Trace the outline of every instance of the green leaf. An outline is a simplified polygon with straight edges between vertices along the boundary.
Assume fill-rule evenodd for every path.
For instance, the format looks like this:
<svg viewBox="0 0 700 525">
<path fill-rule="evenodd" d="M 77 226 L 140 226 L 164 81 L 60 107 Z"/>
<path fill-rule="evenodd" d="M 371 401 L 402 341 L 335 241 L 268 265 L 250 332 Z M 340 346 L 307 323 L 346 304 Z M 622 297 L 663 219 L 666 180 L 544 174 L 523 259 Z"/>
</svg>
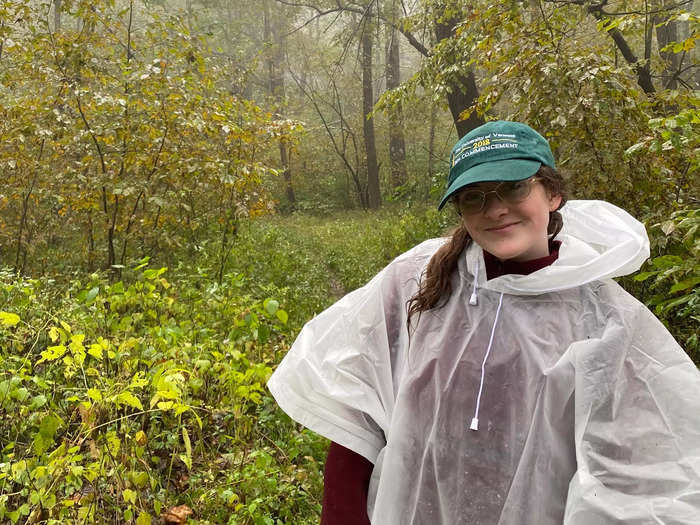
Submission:
<svg viewBox="0 0 700 525">
<path fill-rule="evenodd" d="M 86 303 L 92 303 L 99 293 L 101 287 L 97 286 L 89 290 L 86 296 L 84 302 Z"/>
<path fill-rule="evenodd" d="M 672 220 L 668 220 L 661 224 L 661 230 L 662 230 L 664 234 L 669 235 L 676 229 L 676 223 Z"/>
<path fill-rule="evenodd" d="M 27 464 L 25 460 L 21 460 L 12 464 L 11 469 L 12 478 L 16 481 L 18 481 L 21 475 L 26 472 L 27 468 Z"/>
<path fill-rule="evenodd" d="M 41 454 L 47 450 L 53 444 L 55 435 L 57 430 L 63 421 L 55 416 L 49 414 L 42 418 L 39 425 L 39 431 L 34 436 L 34 440 L 33 440 L 36 453 Z"/>
<path fill-rule="evenodd" d="M 687 279 L 683 280 L 675 284 L 670 288 L 669 292 L 672 294 L 681 291 L 687 290 L 694 287 L 698 284 L 700 284 L 700 277 L 694 277 Z"/>
<path fill-rule="evenodd" d="M 192 467 L 192 449 L 190 440 L 189 435 L 187 429 L 183 426 L 182 430 L 182 434 L 183 440 L 185 447 L 185 455 L 180 457 L 190 471 Z"/>
<path fill-rule="evenodd" d="M 684 295 L 678 298 L 663 302 L 656 307 L 657 313 L 667 312 L 690 301 L 693 296 L 689 294 L 690 295 Z"/>
<path fill-rule="evenodd" d="M 625 150 L 624 155 L 630 155 L 634 153 L 644 147 L 644 143 L 636 143 Z"/>
<path fill-rule="evenodd" d="M 271 315 L 275 315 L 279 308 L 279 302 L 273 299 L 266 299 L 264 302 L 264 307 L 267 312 Z"/>
<path fill-rule="evenodd" d="M 138 488 L 143 488 L 147 486 L 150 478 L 147 472 L 139 472 L 138 474 L 134 475 L 133 480 L 134 485 Z"/>
<path fill-rule="evenodd" d="M 681 257 L 673 255 L 665 255 L 652 259 L 652 264 L 657 268 L 662 269 L 666 269 L 676 265 L 682 265 L 683 261 Z"/>
<path fill-rule="evenodd" d="M 642 272 L 634 276 L 634 280 L 637 281 L 644 281 L 651 277 L 652 277 L 658 274 L 658 272 L 656 271 L 652 271 L 650 272 Z"/>
<path fill-rule="evenodd" d="M 43 507 L 49 509 L 53 507 L 56 503 L 56 496 L 54 493 L 48 494 L 48 496 L 45 492 L 42 496 L 42 498 L 41 502 Z"/>
<path fill-rule="evenodd" d="M 122 492 L 122 496 L 125 502 L 133 504 L 136 504 L 136 499 L 137 495 L 136 492 L 130 489 L 124 489 Z"/>
<path fill-rule="evenodd" d="M 143 410 L 143 407 L 139 399 L 133 394 L 130 392 L 126 391 L 119 394 L 116 398 L 116 404 L 120 405 L 124 404 L 139 410 Z"/>
<path fill-rule="evenodd" d="M 118 437 L 114 431 L 109 431 L 106 437 L 108 449 L 111 455 L 116 457 L 120 450 L 121 445 L 121 441 Z"/>
<path fill-rule="evenodd" d="M 134 270 L 138 270 L 148 265 L 150 258 L 150 256 L 147 256 L 145 257 L 139 261 L 139 263 L 134 269 Z"/>
<path fill-rule="evenodd" d="M 145 512 L 141 512 L 137 518 L 136 521 L 136 525 L 151 525 L 152 521 L 152 519 L 151 515 Z"/>
<path fill-rule="evenodd" d="M 281 309 L 276 312 L 276 316 L 282 323 L 286 325 L 288 320 L 288 313 L 284 310 Z"/>
<path fill-rule="evenodd" d="M 33 397 L 29 407 L 30 410 L 36 410 L 42 407 L 46 404 L 47 400 L 46 396 L 42 394 L 40 394 Z"/>
</svg>

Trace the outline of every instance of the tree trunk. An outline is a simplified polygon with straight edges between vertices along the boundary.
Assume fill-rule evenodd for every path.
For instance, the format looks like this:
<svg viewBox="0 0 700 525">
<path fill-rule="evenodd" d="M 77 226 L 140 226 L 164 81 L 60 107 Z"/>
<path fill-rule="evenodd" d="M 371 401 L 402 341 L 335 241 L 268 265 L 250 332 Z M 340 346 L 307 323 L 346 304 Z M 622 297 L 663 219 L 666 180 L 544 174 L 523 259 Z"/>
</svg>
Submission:
<svg viewBox="0 0 700 525">
<path fill-rule="evenodd" d="M 460 119 L 461 113 L 473 105 L 479 94 L 473 70 L 470 68 L 457 75 L 452 85 L 450 91 L 447 95 L 448 105 L 456 127 L 457 133 L 460 138 L 467 134 L 470 131 L 483 124 L 484 120 L 473 111 L 465 121 Z M 447 19 L 439 19 L 435 24 L 435 34 L 437 42 L 454 36 L 456 24 L 460 21 L 455 17 Z"/>
<path fill-rule="evenodd" d="M 405 143 L 403 129 L 403 115 L 401 103 L 388 111 L 389 127 L 389 148 L 391 168 L 391 182 L 393 189 L 407 183 L 407 177 L 405 151 Z M 388 25 L 387 30 L 386 77 L 386 90 L 396 89 L 400 83 L 400 59 L 398 33 L 394 27 Z M 391 20 L 395 21 L 397 17 L 396 6 L 396 0 L 392 0 L 391 9 Z"/>
<path fill-rule="evenodd" d="M 667 89 L 676 89 L 678 82 L 678 72 L 680 59 L 680 55 L 669 51 L 660 51 L 670 43 L 679 41 L 678 26 L 678 22 L 667 15 L 662 14 L 658 14 L 652 18 L 653 23 L 656 28 L 656 34 L 659 53 L 665 65 L 662 75 L 663 83 L 663 87 Z M 663 7 L 668 7 L 669 3 L 668 0 L 662 1 Z"/>
<path fill-rule="evenodd" d="M 366 159 L 367 179 L 367 204 L 370 209 L 376 209 L 380 207 L 381 203 L 379 180 L 379 172 L 377 159 L 373 117 L 370 116 L 374 106 L 373 93 L 372 63 L 373 43 L 373 34 L 371 21 L 373 16 L 370 8 L 363 23 L 361 42 L 361 47 L 363 98 L 363 129 Z"/>
<path fill-rule="evenodd" d="M 435 103 L 431 101 L 430 116 L 429 134 L 428 153 L 428 167 L 427 165 L 429 179 L 433 180 L 432 179 L 434 172 L 435 144 L 435 133 L 437 117 L 437 107 Z"/>
<path fill-rule="evenodd" d="M 193 9 L 192 0 L 186 0 L 185 10 L 187 15 L 187 25 L 189 30 L 193 33 L 194 33 L 194 22 Z"/>
<path fill-rule="evenodd" d="M 54 0 L 53 5 L 54 3 L 54 30 L 59 31 L 61 27 L 61 6 L 62 0 Z"/>
<path fill-rule="evenodd" d="M 656 93 L 652 80 L 648 56 L 650 49 L 651 26 L 648 24 L 645 34 L 645 60 L 640 61 L 634 53 L 620 30 L 616 27 L 612 28 L 607 31 L 615 43 L 620 52 L 625 59 L 634 69 L 637 76 L 637 83 L 647 95 L 652 95 Z M 600 22 L 604 20 L 606 16 L 601 3 L 588 6 L 588 12 L 592 14 L 596 20 Z"/>
<path fill-rule="evenodd" d="M 284 77 L 284 64 L 287 41 L 285 31 L 283 6 L 278 6 L 277 16 L 273 17 L 270 7 L 269 0 L 264 0 L 264 40 L 270 48 L 268 55 L 267 62 L 269 89 L 273 102 L 277 109 L 277 117 L 282 118 L 282 108 L 285 102 L 286 95 Z M 279 144 L 280 158 L 285 184 L 285 193 L 289 206 L 294 210 L 296 203 L 295 193 L 292 182 L 292 173 L 289 161 L 289 154 L 287 145 L 282 138 Z"/>
</svg>

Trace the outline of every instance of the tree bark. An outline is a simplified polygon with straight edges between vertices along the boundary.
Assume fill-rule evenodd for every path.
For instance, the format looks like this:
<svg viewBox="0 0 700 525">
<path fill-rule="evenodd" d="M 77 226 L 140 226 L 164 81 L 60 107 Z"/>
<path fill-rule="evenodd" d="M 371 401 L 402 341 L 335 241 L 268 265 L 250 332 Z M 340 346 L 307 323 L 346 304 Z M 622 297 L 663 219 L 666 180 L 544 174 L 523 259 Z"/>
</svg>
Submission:
<svg viewBox="0 0 700 525">
<path fill-rule="evenodd" d="M 391 168 L 391 182 L 393 189 L 407 183 L 407 178 L 405 151 L 405 142 L 403 130 L 403 113 L 400 101 L 396 107 L 390 109 L 388 113 L 389 125 L 389 148 Z M 397 31 L 393 25 L 388 25 L 387 30 L 386 83 L 386 90 L 396 89 L 400 83 L 400 55 Z M 396 0 L 391 0 L 391 20 L 395 21 L 397 17 Z"/>
<path fill-rule="evenodd" d="M 662 75 L 663 83 L 663 87 L 669 89 L 676 89 L 678 84 L 678 71 L 680 63 L 680 55 L 669 51 L 661 51 L 661 49 L 673 42 L 679 41 L 678 26 L 678 22 L 667 15 L 662 15 L 658 14 L 653 17 L 653 24 L 656 28 L 656 37 L 660 55 L 665 64 L 664 71 Z M 663 0 L 663 7 L 668 7 L 668 0 Z"/>
<path fill-rule="evenodd" d="M 278 14 L 273 17 L 270 7 L 270 0 L 264 0 L 264 39 L 270 48 L 267 60 L 269 91 L 277 110 L 277 117 L 282 118 L 282 108 L 286 97 L 284 77 L 284 63 L 287 42 L 283 18 Z M 296 203 L 296 199 L 292 181 L 292 173 L 289 161 L 289 154 L 287 145 L 282 138 L 279 143 L 280 159 L 285 186 L 285 193 L 289 206 L 294 210 Z"/>
<path fill-rule="evenodd" d="M 459 119 L 462 112 L 472 106 L 478 97 L 479 93 L 473 70 L 470 68 L 458 74 L 452 83 L 451 88 L 447 95 L 448 105 L 455 124 L 458 136 L 461 138 L 469 132 L 484 123 L 484 119 L 479 116 L 476 112 L 472 112 L 468 118 L 463 120 Z M 451 37 L 455 36 L 455 27 L 459 21 L 455 16 L 448 19 L 438 19 L 435 24 L 435 37 L 438 42 Z"/>
<path fill-rule="evenodd" d="M 54 3 L 54 30 L 56 31 L 60 30 L 61 26 L 61 8 L 62 0 L 54 0 L 53 5 Z"/>
<path fill-rule="evenodd" d="M 428 149 L 428 163 L 427 167 L 429 179 L 432 179 L 434 172 L 435 143 L 435 135 L 437 116 L 437 108 L 435 103 L 431 101 L 430 114 L 429 136 Z"/>
<path fill-rule="evenodd" d="M 365 146 L 367 177 L 367 204 L 370 209 L 378 209 L 381 204 L 381 198 L 379 182 L 379 172 L 377 159 L 373 116 L 370 116 L 374 107 L 373 92 L 372 63 L 373 44 L 372 17 L 372 10 L 370 9 L 365 18 L 362 26 L 361 49 L 363 97 L 363 130 Z"/>
</svg>

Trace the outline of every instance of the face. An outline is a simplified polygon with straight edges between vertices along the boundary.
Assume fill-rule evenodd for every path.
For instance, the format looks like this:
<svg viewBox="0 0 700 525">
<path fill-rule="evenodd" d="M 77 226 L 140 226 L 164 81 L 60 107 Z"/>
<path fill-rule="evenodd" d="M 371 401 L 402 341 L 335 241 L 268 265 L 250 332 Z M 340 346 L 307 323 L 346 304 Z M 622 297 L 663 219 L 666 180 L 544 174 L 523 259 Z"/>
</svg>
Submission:
<svg viewBox="0 0 700 525">
<path fill-rule="evenodd" d="M 517 202 L 508 202 L 499 198 L 495 193 L 487 193 L 485 205 L 478 213 L 462 213 L 462 220 L 472 239 L 485 250 L 502 260 L 525 261 L 547 256 L 549 252 L 547 232 L 549 213 L 556 210 L 561 202 L 561 195 L 551 195 L 542 184 L 535 178 L 531 183 L 530 193 L 524 200 Z M 472 184 L 466 189 L 475 189 L 487 192 L 496 188 L 498 182 Z"/>
</svg>

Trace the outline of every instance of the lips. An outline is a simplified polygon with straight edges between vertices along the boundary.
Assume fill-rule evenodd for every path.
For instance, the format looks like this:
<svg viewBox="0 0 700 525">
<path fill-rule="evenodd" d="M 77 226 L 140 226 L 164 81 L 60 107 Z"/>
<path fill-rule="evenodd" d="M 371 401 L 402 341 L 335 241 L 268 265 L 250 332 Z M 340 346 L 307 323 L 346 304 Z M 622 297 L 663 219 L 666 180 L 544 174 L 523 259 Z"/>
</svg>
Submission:
<svg viewBox="0 0 700 525">
<path fill-rule="evenodd" d="M 488 228 L 486 228 L 486 231 L 493 232 L 503 232 L 507 231 L 513 226 L 517 224 L 518 224 L 517 220 L 516 222 L 507 223 L 499 226 Z"/>
</svg>

